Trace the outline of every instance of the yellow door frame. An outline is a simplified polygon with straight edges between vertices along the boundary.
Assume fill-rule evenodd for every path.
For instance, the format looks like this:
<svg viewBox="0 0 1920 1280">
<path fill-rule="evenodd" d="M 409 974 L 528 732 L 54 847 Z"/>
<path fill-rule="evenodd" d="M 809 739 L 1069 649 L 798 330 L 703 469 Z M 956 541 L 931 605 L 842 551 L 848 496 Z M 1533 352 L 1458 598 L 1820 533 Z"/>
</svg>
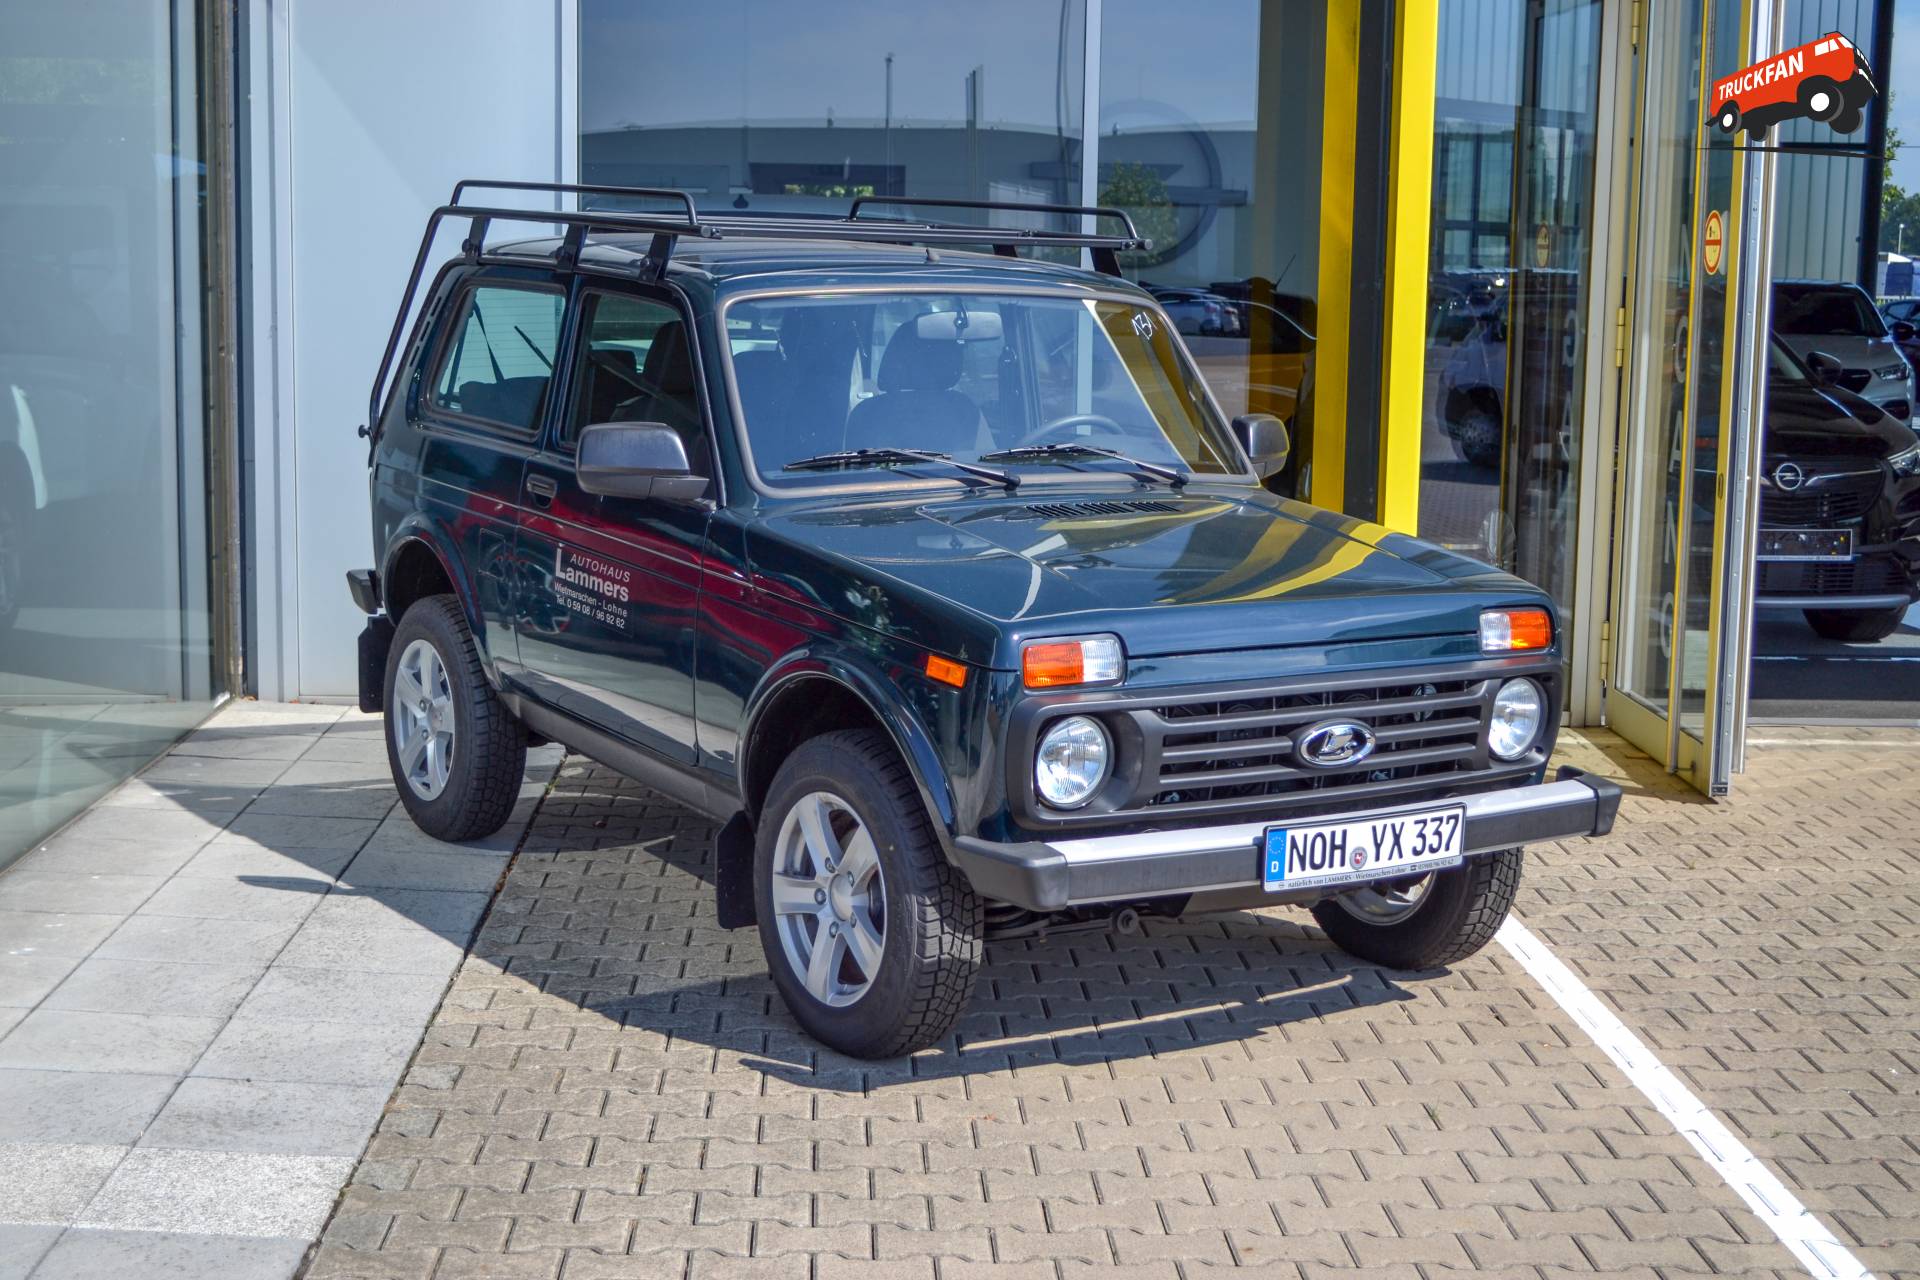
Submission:
<svg viewBox="0 0 1920 1280">
<path fill-rule="evenodd" d="M 1417 533 L 1426 390 L 1426 323 L 1429 289 L 1439 6 L 1430 0 L 1398 0 L 1395 25 L 1391 104 L 1386 274 L 1386 308 L 1379 454 L 1378 523 L 1406 533 Z"/>
<path fill-rule="evenodd" d="M 1360 5 L 1353 0 L 1329 0 L 1326 9 L 1324 100 L 1322 117 L 1320 238 L 1313 374 L 1312 435 L 1307 455 L 1311 465 L 1308 498 L 1315 505 L 1335 511 L 1344 511 L 1350 360 L 1356 128 L 1358 106 Z"/>
</svg>

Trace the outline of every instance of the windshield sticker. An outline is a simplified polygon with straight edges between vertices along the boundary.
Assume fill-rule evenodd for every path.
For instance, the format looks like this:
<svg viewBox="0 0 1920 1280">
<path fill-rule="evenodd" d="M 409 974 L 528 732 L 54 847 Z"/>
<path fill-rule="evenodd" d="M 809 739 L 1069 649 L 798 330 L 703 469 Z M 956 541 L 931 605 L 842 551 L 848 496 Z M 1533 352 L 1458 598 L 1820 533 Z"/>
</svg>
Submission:
<svg viewBox="0 0 1920 1280">
<path fill-rule="evenodd" d="M 632 592 L 633 569 L 561 546 L 557 549 L 553 585 L 555 596 L 566 609 L 585 618 L 623 631 L 627 630 Z"/>
<path fill-rule="evenodd" d="M 1146 311 L 1136 311 L 1131 322 L 1131 326 L 1136 335 L 1144 340 L 1150 340 L 1154 334 L 1155 328 L 1152 316 Z"/>
</svg>

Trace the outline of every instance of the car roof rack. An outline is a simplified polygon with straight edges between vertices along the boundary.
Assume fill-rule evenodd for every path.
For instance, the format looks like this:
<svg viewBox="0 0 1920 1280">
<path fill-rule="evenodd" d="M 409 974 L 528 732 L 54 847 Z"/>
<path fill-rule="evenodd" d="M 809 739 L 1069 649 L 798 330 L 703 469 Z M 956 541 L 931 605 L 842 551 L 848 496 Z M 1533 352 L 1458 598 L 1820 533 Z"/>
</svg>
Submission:
<svg viewBox="0 0 1920 1280">
<path fill-rule="evenodd" d="M 877 196 L 857 196 L 845 216 L 699 212 L 692 193 L 683 189 L 503 180 L 463 179 L 455 183 L 450 201 L 431 212 L 370 395 L 368 420 L 359 433 L 372 441 L 377 435 L 382 400 L 415 295 L 442 223 L 452 218 L 469 220 L 460 253 L 467 261 L 479 261 L 485 253 L 485 237 L 494 220 L 552 224 L 565 227 L 554 261 L 561 271 L 576 268 L 590 232 L 651 233 L 652 241 L 636 272 L 643 279 L 661 278 L 678 239 L 807 239 L 986 248 L 1001 256 L 1014 257 L 1021 246 L 1089 249 L 1096 270 L 1120 276 L 1119 252 L 1151 248 L 1151 242 L 1140 236 L 1129 213 L 1119 208 L 1032 202 Z M 1079 216 L 1084 223 L 1118 222 L 1119 234 L 863 216 L 863 209 L 876 206 Z M 617 209 L 547 210 L 464 203 L 461 198 L 474 189 L 666 202 L 677 208 L 656 211 Z"/>
</svg>

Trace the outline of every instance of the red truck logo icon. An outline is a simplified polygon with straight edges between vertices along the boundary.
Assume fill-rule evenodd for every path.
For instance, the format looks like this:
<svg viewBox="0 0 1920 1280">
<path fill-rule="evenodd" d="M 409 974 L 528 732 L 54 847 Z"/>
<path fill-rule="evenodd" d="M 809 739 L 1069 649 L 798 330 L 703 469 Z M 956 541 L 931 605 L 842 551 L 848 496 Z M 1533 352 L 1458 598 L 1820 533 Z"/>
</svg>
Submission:
<svg viewBox="0 0 1920 1280">
<path fill-rule="evenodd" d="M 1830 124 L 1837 132 L 1851 133 L 1861 125 L 1863 108 L 1877 91 L 1866 59 L 1847 37 L 1836 32 L 1756 63 L 1714 83 L 1712 93 L 1713 116 L 1709 119 L 1728 135 L 1743 127 L 1752 135 L 1761 135 L 1781 121 L 1802 117 Z"/>
</svg>

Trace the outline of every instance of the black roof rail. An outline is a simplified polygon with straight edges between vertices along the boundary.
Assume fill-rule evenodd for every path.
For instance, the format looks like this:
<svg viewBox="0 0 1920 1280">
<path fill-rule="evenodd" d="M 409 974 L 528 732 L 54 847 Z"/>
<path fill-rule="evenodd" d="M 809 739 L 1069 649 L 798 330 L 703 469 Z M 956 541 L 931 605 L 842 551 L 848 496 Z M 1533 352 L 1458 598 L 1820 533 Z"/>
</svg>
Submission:
<svg viewBox="0 0 1920 1280">
<path fill-rule="evenodd" d="M 1142 240 L 1130 215 L 1121 208 L 1036 202 L 976 200 L 960 198 L 929 198 L 873 195 L 856 197 L 847 216 L 848 221 L 859 219 L 862 207 L 870 205 L 892 205 L 911 208 L 943 208 L 1078 215 L 1119 220 L 1125 229 L 1124 239 L 1137 241 Z"/>
<path fill-rule="evenodd" d="M 1150 248 L 1124 209 L 1044 203 L 882 196 L 858 196 L 845 217 L 780 214 L 699 213 L 692 193 L 682 189 L 504 180 L 463 179 L 456 182 L 449 202 L 430 213 L 370 394 L 368 419 L 359 434 L 376 442 L 383 398 L 418 287 L 441 224 L 456 217 L 469 220 L 461 255 L 476 262 L 483 254 L 486 233 L 494 220 L 551 224 L 566 228 L 555 257 L 562 270 L 575 268 L 590 231 L 651 233 L 653 239 L 638 271 L 645 278 L 663 275 L 678 237 L 802 239 L 986 247 L 1003 256 L 1016 256 L 1018 246 L 1083 248 L 1092 252 L 1095 269 L 1119 276 L 1118 252 Z M 1124 229 L 1121 235 L 860 216 L 864 206 L 889 205 L 1071 215 L 1118 220 Z M 662 200 L 681 206 L 669 211 L 539 209 L 463 204 L 461 199 L 472 189 Z"/>
</svg>

